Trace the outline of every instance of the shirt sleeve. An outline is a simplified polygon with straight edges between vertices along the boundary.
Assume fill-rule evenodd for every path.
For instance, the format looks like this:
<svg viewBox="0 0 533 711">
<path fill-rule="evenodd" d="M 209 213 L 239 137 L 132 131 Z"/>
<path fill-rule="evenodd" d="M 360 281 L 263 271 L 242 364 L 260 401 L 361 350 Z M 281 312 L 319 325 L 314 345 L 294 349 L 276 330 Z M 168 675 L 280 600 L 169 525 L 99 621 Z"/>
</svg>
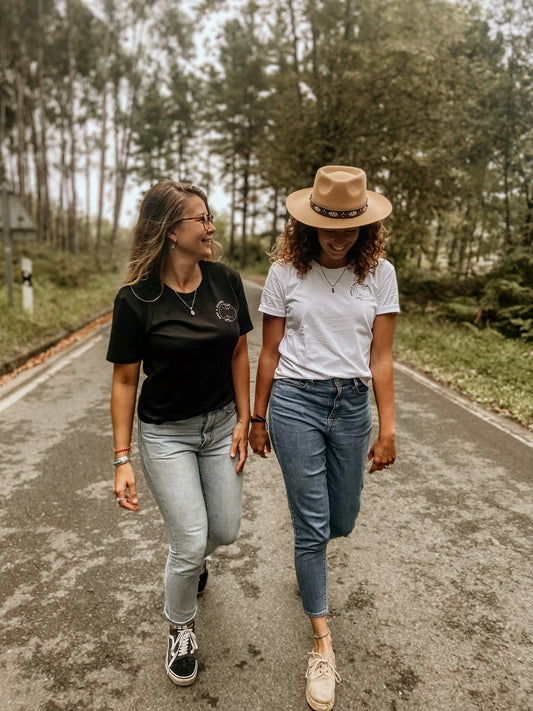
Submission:
<svg viewBox="0 0 533 711">
<path fill-rule="evenodd" d="M 113 363 L 127 364 L 140 362 L 143 358 L 144 326 L 139 312 L 134 309 L 130 294 L 126 291 L 130 287 L 123 287 L 115 299 L 110 337 L 106 359 Z"/>
<path fill-rule="evenodd" d="M 285 289 L 282 277 L 285 273 L 286 267 L 278 263 L 271 265 L 268 273 L 263 290 L 259 307 L 259 311 L 266 314 L 274 316 L 285 317 L 287 312 L 285 293 Z"/>
<path fill-rule="evenodd" d="M 397 313 L 400 311 L 398 289 L 394 266 L 389 262 L 384 260 L 379 263 L 376 273 L 378 285 L 377 299 L 378 303 L 376 315 L 388 313 Z"/>
<path fill-rule="evenodd" d="M 241 277 L 238 274 L 238 282 L 236 287 L 236 291 L 239 307 L 238 311 L 239 315 L 239 320 L 240 334 L 241 336 L 249 332 L 253 329 L 253 325 L 250 316 L 247 302 Z"/>
</svg>

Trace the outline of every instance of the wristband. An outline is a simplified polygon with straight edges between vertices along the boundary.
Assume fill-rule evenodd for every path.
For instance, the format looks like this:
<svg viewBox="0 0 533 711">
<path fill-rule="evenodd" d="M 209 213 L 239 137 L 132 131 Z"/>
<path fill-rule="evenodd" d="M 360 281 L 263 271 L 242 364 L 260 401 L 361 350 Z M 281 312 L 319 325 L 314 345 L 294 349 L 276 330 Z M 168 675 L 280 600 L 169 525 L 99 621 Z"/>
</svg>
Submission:
<svg viewBox="0 0 533 711">
<path fill-rule="evenodd" d="M 116 466 L 130 462 L 130 458 L 129 455 L 125 455 L 117 459 L 113 462 L 114 466 Z"/>
<path fill-rule="evenodd" d="M 116 454 L 123 452 L 128 452 L 131 450 L 131 446 L 127 446 L 129 447 L 125 447 L 116 449 L 114 447 L 113 452 Z"/>
<path fill-rule="evenodd" d="M 253 422 L 258 423 L 258 422 L 267 424 L 266 423 L 266 419 L 258 415 L 255 415 L 250 418 L 250 422 Z"/>
</svg>

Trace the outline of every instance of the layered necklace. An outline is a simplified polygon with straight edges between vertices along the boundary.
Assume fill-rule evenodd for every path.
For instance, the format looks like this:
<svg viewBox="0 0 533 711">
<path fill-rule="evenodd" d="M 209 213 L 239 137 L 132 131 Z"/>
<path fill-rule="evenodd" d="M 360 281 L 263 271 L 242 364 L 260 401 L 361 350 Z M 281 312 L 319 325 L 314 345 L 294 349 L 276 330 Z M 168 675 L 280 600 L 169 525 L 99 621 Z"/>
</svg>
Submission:
<svg viewBox="0 0 533 711">
<path fill-rule="evenodd" d="M 336 285 L 340 280 L 343 276 L 347 268 L 347 264 L 344 268 L 342 272 L 335 282 L 331 283 L 324 271 L 321 264 L 317 262 L 323 276 L 323 277 L 328 284 L 331 288 L 331 292 L 335 294 L 335 287 Z"/>
</svg>

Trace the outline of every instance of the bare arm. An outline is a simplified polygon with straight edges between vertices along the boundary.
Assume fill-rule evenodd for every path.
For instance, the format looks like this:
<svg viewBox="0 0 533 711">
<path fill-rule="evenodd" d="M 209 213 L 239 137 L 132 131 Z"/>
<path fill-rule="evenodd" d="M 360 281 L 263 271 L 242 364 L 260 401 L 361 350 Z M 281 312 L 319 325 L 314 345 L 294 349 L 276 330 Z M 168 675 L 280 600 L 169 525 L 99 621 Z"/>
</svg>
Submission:
<svg viewBox="0 0 533 711">
<path fill-rule="evenodd" d="M 111 414 L 114 438 L 114 445 L 116 449 L 130 447 L 136 398 L 140 369 L 140 362 L 131 364 L 115 364 L 113 371 L 111 402 Z M 132 466 L 129 462 L 115 467 L 115 475 L 114 492 L 122 507 L 132 510 L 139 510 L 135 482 L 135 475 Z"/>
<path fill-rule="evenodd" d="M 285 328 L 285 318 L 263 314 L 263 330 L 262 347 L 259 358 L 256 380 L 255 397 L 253 414 L 265 419 L 275 371 L 280 358 L 279 345 L 283 337 Z M 265 424 L 260 422 L 252 423 L 249 440 L 253 450 L 265 459 L 271 450 L 270 439 Z"/>
<path fill-rule="evenodd" d="M 230 456 L 235 457 L 238 450 L 239 454 L 239 460 L 236 469 L 236 473 L 241 473 L 247 458 L 247 442 L 250 414 L 250 372 L 247 339 L 247 335 L 242 335 L 239 339 L 233 354 L 232 363 L 232 373 L 238 421 L 233 431 L 233 438 L 230 452 Z"/>
<path fill-rule="evenodd" d="M 378 413 L 379 425 L 379 433 L 378 438 L 373 444 L 368 455 L 368 461 L 372 461 L 370 472 L 382 469 L 395 461 L 396 454 L 395 439 L 394 408 L 394 391 L 392 346 L 396 320 L 396 313 L 378 315 L 374 321 L 370 360 L 370 368 L 372 372 L 373 385 Z"/>
</svg>

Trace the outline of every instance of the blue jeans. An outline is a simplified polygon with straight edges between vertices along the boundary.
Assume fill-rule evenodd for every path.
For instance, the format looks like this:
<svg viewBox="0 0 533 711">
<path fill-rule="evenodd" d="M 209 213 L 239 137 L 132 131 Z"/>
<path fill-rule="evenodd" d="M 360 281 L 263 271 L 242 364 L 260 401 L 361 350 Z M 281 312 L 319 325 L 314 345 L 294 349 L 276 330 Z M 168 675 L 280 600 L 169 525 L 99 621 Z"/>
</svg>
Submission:
<svg viewBox="0 0 533 711">
<path fill-rule="evenodd" d="M 321 617 L 327 613 L 327 544 L 331 538 L 346 536 L 352 531 L 359 511 L 371 428 L 371 417 L 367 386 L 358 379 L 345 379 L 336 378 L 325 380 L 278 379 L 274 381 L 270 400 L 269 425 L 271 440 L 283 474 L 294 531 L 295 549 L 295 565 L 304 611 L 309 617 Z"/>
<path fill-rule="evenodd" d="M 236 540 L 240 528 L 242 501 L 242 476 L 235 473 L 237 461 L 230 457 L 232 432 L 237 420 L 235 402 L 223 408 L 181 421 L 152 424 L 139 421 L 139 445 L 145 477 L 162 515 L 169 536 L 169 551 L 165 571 L 165 615 L 174 624 L 188 624 L 195 617 L 198 579 L 204 557 L 212 552 L 217 546 L 230 544 Z"/>
</svg>

